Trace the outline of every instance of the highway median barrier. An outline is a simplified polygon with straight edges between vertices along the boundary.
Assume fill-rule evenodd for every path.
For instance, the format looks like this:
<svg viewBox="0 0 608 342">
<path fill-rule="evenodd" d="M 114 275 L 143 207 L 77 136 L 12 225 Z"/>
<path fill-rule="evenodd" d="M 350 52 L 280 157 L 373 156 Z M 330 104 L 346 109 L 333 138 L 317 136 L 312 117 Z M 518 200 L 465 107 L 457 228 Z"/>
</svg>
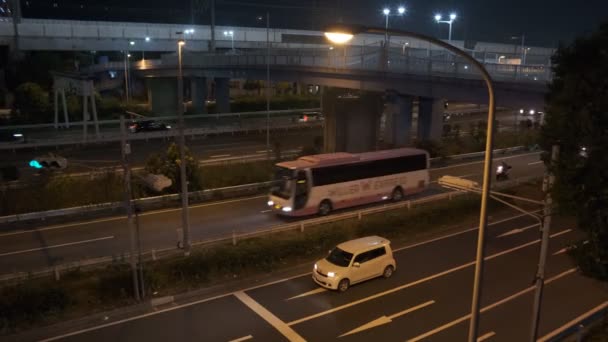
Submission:
<svg viewBox="0 0 608 342">
<path fill-rule="evenodd" d="M 366 235 L 381 235 L 390 238 L 395 244 L 441 234 L 452 229 L 469 228 L 479 215 L 479 196 L 460 193 L 454 197 L 445 193 L 432 196 L 432 200 L 409 201 L 286 224 L 289 228 L 274 229 L 269 232 L 241 236 L 234 246 L 230 237 L 213 241 L 203 241 L 193 244 L 192 253 L 186 258 L 180 249 L 153 252 L 157 260 L 152 260 L 152 253 L 143 253 L 143 277 L 148 299 L 160 298 L 237 279 L 242 279 L 262 273 L 271 273 L 280 269 L 312 261 L 322 256 L 339 242 Z M 91 313 L 134 304 L 131 271 L 127 256 L 120 258 L 110 259 L 87 268 L 84 263 L 68 270 L 56 281 L 57 268 L 52 269 L 46 277 L 40 278 L 27 277 L 12 285 L 5 284 L 0 290 L 0 322 L 4 333 L 18 332 L 36 325 L 53 323 L 78 317 L 78 313 Z M 524 181 L 502 182 L 501 188 L 514 187 Z M 497 212 L 501 206 L 491 202 L 490 212 Z M 29 308 L 40 307 L 40 312 L 33 313 Z M 302 222 L 306 222 L 306 228 L 301 230 Z"/>
</svg>

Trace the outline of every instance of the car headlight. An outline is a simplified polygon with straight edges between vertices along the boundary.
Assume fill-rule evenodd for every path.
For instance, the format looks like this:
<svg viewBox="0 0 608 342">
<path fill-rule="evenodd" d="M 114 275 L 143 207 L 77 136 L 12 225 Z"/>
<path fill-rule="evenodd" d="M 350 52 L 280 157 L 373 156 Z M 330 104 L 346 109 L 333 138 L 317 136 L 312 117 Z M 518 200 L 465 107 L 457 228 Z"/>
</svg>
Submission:
<svg viewBox="0 0 608 342">
<path fill-rule="evenodd" d="M 336 273 L 335 275 L 335 272 L 329 272 L 328 271 L 327 276 L 331 278 L 334 277 L 335 277 Z"/>
<path fill-rule="evenodd" d="M 291 212 L 292 210 L 292 208 L 290 207 L 283 207 L 282 210 L 284 212 Z"/>
<path fill-rule="evenodd" d="M 172 127 L 169 125 L 166 126 L 167 129 L 171 129 Z"/>
<path fill-rule="evenodd" d="M 317 270 L 318 268 L 317 264 L 315 262 L 314 266 L 314 270 Z"/>
<path fill-rule="evenodd" d="M 271 200 L 270 199 L 267 203 L 268 206 L 273 206 L 274 204 L 275 203 Z"/>
</svg>

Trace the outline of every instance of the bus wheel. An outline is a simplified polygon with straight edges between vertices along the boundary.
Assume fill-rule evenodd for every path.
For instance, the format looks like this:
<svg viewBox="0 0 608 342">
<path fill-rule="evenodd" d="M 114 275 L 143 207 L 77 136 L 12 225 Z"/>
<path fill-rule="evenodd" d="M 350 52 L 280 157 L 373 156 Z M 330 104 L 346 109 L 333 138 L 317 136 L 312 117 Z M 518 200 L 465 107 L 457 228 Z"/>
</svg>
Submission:
<svg viewBox="0 0 608 342">
<path fill-rule="evenodd" d="M 319 212 L 318 210 L 319 215 L 324 216 L 330 213 L 332 209 L 332 206 L 330 201 L 328 200 L 324 200 L 320 203 L 319 208 Z"/>
<path fill-rule="evenodd" d="M 403 200 L 404 197 L 402 189 L 399 187 L 398 187 L 394 189 L 392 193 L 391 199 L 396 202 Z"/>
</svg>

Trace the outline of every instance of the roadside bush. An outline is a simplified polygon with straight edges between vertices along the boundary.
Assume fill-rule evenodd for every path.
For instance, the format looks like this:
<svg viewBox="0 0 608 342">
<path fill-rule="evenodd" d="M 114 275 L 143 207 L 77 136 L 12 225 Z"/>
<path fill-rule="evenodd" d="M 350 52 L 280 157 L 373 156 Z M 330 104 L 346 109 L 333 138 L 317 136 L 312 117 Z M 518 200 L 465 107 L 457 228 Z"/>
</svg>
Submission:
<svg viewBox="0 0 608 342">
<path fill-rule="evenodd" d="M 28 283 L 30 282 L 2 288 L 0 291 L 0 330 L 5 331 L 12 331 L 17 324 L 30 324 L 50 316 L 61 314 L 70 304 L 70 300 L 66 289 L 56 284 L 47 282 L 39 283 Z"/>
<path fill-rule="evenodd" d="M 608 281 L 608 261 L 605 256 L 605 253 L 600 248 L 594 247 L 591 243 L 579 242 L 572 247 L 569 251 L 570 256 L 575 260 L 577 265 L 582 273 L 587 276 L 604 281 Z"/>
<path fill-rule="evenodd" d="M 22 121 L 41 122 L 48 121 L 49 112 L 48 111 L 50 107 L 48 93 L 38 84 L 30 82 L 26 82 L 18 86 L 15 91 L 15 99 L 14 106 L 17 111 L 17 118 Z"/>
<path fill-rule="evenodd" d="M 272 174 L 273 164 L 265 161 L 242 164 L 232 164 L 205 166 L 201 168 L 202 187 L 205 189 L 211 189 L 246 184 L 261 182 L 265 182 L 271 180 Z"/>
</svg>

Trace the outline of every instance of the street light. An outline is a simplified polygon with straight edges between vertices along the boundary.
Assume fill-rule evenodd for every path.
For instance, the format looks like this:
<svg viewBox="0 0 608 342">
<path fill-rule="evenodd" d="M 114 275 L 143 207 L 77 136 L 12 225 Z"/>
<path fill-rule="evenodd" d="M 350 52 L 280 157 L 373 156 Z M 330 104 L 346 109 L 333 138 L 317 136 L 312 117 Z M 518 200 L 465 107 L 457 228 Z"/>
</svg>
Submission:
<svg viewBox="0 0 608 342">
<path fill-rule="evenodd" d="M 385 17 L 385 30 L 387 31 L 385 35 L 385 40 L 388 41 L 388 34 L 389 16 L 391 15 L 391 11 L 390 8 L 384 8 L 382 12 Z M 407 9 L 403 6 L 399 6 L 397 10 L 397 15 L 401 16 L 405 14 L 406 10 Z"/>
<path fill-rule="evenodd" d="M 488 91 L 489 102 L 488 107 L 487 129 L 484 166 L 483 171 L 483 183 L 481 191 L 481 198 L 479 226 L 476 259 L 474 284 L 471 308 L 471 316 L 468 342 L 475 342 L 477 334 L 479 310 L 479 302 L 481 294 L 482 273 L 484 260 L 483 259 L 485 244 L 485 232 L 487 224 L 487 207 L 491 178 L 491 173 L 490 168 L 492 164 L 493 132 L 495 117 L 495 109 L 494 86 L 490 75 L 483 65 L 466 52 L 452 45 L 435 38 L 421 34 L 407 31 L 397 30 L 390 30 L 392 35 L 402 36 L 417 39 L 431 43 L 444 48 L 452 53 L 461 57 L 480 72 Z M 360 26 L 337 25 L 327 29 L 326 32 L 334 34 L 325 36 L 329 37 L 340 37 L 343 44 L 347 42 L 357 33 L 379 34 L 388 33 L 388 30 L 383 30 L 379 28 Z"/>
<path fill-rule="evenodd" d="M 183 246 L 185 255 L 189 255 L 190 253 L 189 223 L 188 202 L 188 186 L 186 170 L 185 142 L 184 131 L 184 120 L 183 116 L 184 112 L 183 97 L 183 83 L 182 60 L 182 49 L 185 44 L 185 39 L 179 39 L 177 43 L 178 49 L 178 81 L 177 98 L 179 141 L 180 163 L 181 203 L 182 201 L 182 218 L 183 240 Z"/>
<path fill-rule="evenodd" d="M 232 51 L 233 53 L 235 51 L 234 46 L 234 31 L 230 30 L 231 31 L 224 31 L 224 36 L 226 37 L 230 37 L 231 39 L 231 45 Z"/>
<path fill-rule="evenodd" d="M 449 34 L 448 41 L 451 42 L 452 32 L 452 24 L 455 20 L 457 17 L 458 16 L 454 13 L 451 13 L 449 16 L 450 20 L 440 20 L 442 19 L 442 15 L 440 14 L 436 14 L 435 17 L 434 16 L 436 22 L 440 24 L 443 23 L 448 24 L 449 26 Z"/>
</svg>

